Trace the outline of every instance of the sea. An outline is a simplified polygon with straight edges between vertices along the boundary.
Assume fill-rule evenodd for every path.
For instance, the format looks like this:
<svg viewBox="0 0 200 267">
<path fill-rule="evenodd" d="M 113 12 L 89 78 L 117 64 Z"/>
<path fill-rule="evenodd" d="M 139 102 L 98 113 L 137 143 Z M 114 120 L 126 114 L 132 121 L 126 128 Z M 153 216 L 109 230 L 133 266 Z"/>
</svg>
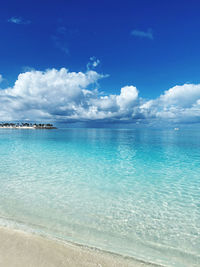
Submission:
<svg viewBox="0 0 200 267">
<path fill-rule="evenodd" d="M 189 128 L 176 130 L 172 129 L 133 128 L 128 129 L 116 128 L 64 128 L 48 130 L 14 129 L 0 129 L 0 225 L 20 229 L 102 250 L 165 266 L 187 267 L 200 266 L 200 131 Z"/>
</svg>

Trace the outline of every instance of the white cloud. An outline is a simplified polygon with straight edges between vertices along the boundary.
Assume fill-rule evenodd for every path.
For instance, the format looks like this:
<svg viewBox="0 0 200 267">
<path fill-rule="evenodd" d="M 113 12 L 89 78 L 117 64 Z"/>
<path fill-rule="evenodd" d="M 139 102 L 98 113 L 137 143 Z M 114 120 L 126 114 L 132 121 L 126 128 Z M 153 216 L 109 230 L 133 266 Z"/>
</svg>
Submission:
<svg viewBox="0 0 200 267">
<path fill-rule="evenodd" d="M 136 30 L 132 30 L 131 32 L 131 36 L 132 35 L 137 37 L 146 38 L 153 40 L 153 34 L 152 29 L 148 29 L 147 31 L 143 31 L 135 29 Z"/>
<path fill-rule="evenodd" d="M 163 102 L 163 104 L 168 106 L 171 105 L 177 105 L 177 106 L 186 108 L 187 107 L 191 107 L 200 97 L 200 84 L 194 85 L 196 84 L 185 84 L 180 86 L 177 86 L 173 87 L 167 91 L 165 91 L 164 95 L 161 96 L 159 100 Z"/>
<path fill-rule="evenodd" d="M 98 90 L 98 81 L 106 76 L 98 73 L 92 69 L 85 72 L 69 72 L 67 69 L 63 68 L 59 70 L 50 69 L 43 72 L 41 71 L 31 70 L 19 75 L 13 87 L 0 90 L 0 121 L 13 120 L 35 120 L 84 121 L 98 120 L 115 121 L 143 121 L 147 122 L 158 121 L 183 122 L 200 122 L 200 84 L 186 84 L 173 87 L 165 92 L 156 99 L 146 100 L 139 97 L 137 88 L 132 85 L 123 86 L 119 94 L 111 94 L 103 95 Z"/>
<path fill-rule="evenodd" d="M 10 119 L 14 120 L 23 119 L 47 119 L 70 120 L 87 120 L 110 119 L 114 119 L 122 117 L 127 118 L 131 118 L 132 114 L 132 108 L 136 103 L 138 92 L 136 88 L 132 86 L 127 86 L 121 89 L 121 93 L 118 95 L 101 96 L 97 89 L 97 81 L 102 78 L 107 77 L 92 70 L 87 71 L 86 73 L 80 72 L 69 72 L 67 69 L 63 68 L 59 70 L 53 69 L 44 72 L 32 70 L 19 75 L 17 80 L 12 88 L 8 88 L 0 91 L 0 115 L 3 120 Z"/>
<path fill-rule="evenodd" d="M 129 109 L 133 106 L 135 105 L 135 101 L 137 100 L 138 96 L 138 91 L 136 87 L 132 86 L 126 86 L 122 88 L 121 87 L 121 92 L 119 96 L 116 97 L 117 103 L 122 111 L 123 110 Z"/>
<path fill-rule="evenodd" d="M 8 19 L 8 22 L 16 24 L 29 24 L 32 22 L 29 20 L 24 20 L 23 18 L 19 17 L 10 17 L 12 18 Z"/>
<path fill-rule="evenodd" d="M 145 116 L 147 118 L 155 118 L 169 120 L 173 122 L 191 122 L 196 121 L 200 122 L 200 84 L 185 84 L 183 85 L 175 86 L 166 91 L 158 98 L 154 100 L 147 101 L 140 106 L 141 111 Z"/>
<path fill-rule="evenodd" d="M 100 63 L 100 60 L 93 56 L 89 58 L 91 59 L 90 60 L 87 65 L 87 70 L 93 69 L 97 67 Z"/>
</svg>

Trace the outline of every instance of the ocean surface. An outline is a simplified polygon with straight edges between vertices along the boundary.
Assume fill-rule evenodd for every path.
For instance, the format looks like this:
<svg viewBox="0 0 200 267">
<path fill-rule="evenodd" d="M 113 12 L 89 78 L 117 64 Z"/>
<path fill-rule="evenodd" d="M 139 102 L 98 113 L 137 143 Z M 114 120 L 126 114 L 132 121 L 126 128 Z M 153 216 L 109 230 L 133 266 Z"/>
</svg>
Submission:
<svg viewBox="0 0 200 267">
<path fill-rule="evenodd" d="M 41 234 L 94 247 L 166 266 L 200 266 L 200 131 L 194 131 L 190 129 L 176 131 L 172 130 L 138 129 L 67 129 L 45 130 L 26 130 L 0 129 L 0 225 L 4 225 L 33 231 Z"/>
</svg>

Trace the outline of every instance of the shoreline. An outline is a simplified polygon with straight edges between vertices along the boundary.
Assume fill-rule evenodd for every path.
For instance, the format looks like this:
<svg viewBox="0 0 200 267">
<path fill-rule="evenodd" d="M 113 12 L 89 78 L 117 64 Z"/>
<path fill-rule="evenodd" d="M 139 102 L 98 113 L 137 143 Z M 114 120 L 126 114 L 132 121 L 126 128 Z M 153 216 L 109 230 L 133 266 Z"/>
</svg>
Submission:
<svg viewBox="0 0 200 267">
<path fill-rule="evenodd" d="M 38 234 L 28 232 L 17 229 L 9 228 L 4 226 L 0 226 L 0 266 L 11 267 L 24 267 L 28 266 L 33 267 L 52 267 L 77 266 L 89 267 L 96 266 L 101 267 L 105 266 L 112 267 L 122 266 L 125 267 L 160 266 L 155 264 L 142 261 L 132 258 L 102 250 L 95 248 L 89 247 L 66 241 L 42 236 Z"/>
<path fill-rule="evenodd" d="M 18 130 L 25 129 L 34 129 L 32 130 L 39 129 L 58 129 L 55 127 L 31 127 L 33 126 L 28 127 L 24 126 L 18 127 L 1 127 L 0 125 L 0 129 L 20 129 Z"/>
</svg>

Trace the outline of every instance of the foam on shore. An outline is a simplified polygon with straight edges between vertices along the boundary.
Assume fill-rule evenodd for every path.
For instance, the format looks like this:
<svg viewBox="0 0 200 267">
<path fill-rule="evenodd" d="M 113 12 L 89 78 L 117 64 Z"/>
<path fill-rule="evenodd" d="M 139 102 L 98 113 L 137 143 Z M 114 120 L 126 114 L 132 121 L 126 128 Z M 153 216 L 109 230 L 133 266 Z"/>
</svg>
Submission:
<svg viewBox="0 0 200 267">
<path fill-rule="evenodd" d="M 95 249 L 77 245 L 75 244 L 62 242 L 57 240 L 52 240 L 33 234 L 24 232 L 20 230 L 16 230 L 4 227 L 0 227 L 0 266 L 11 267 L 56 267 L 77 266 L 81 267 L 104 266 L 115 267 L 119 266 L 128 267 L 155 266 L 156 265 L 149 264 L 142 262 L 137 261 L 130 258 L 125 258 L 119 255 L 106 252 Z"/>
</svg>

